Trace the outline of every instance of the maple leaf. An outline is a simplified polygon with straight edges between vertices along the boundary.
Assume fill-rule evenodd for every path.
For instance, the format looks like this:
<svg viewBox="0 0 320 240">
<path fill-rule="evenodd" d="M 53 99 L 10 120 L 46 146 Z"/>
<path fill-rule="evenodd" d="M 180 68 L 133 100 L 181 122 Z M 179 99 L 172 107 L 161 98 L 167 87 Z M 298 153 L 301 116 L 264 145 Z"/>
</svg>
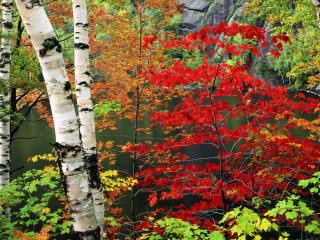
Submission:
<svg viewBox="0 0 320 240">
<path fill-rule="evenodd" d="M 148 200 L 150 207 L 152 207 L 156 205 L 157 201 L 157 193 L 151 193 L 153 194 L 149 195 Z"/>
<path fill-rule="evenodd" d="M 52 227 L 51 225 L 48 225 L 42 229 L 41 230 L 40 232 L 36 234 L 36 239 L 39 240 L 48 240 L 50 239 L 50 235 L 49 232 L 51 231 Z"/>
<path fill-rule="evenodd" d="M 23 232 L 16 229 L 13 230 L 14 234 L 13 233 L 14 238 L 21 240 L 33 240 L 32 238 L 23 233 Z"/>
</svg>

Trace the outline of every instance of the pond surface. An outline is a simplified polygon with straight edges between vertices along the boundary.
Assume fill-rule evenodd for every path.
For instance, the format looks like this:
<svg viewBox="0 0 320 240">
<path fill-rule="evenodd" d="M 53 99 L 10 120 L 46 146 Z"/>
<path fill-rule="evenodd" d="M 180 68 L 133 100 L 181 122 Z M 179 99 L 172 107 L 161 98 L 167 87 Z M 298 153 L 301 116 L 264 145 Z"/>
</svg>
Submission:
<svg viewBox="0 0 320 240">
<path fill-rule="evenodd" d="M 38 154 L 45 154 L 53 152 L 52 144 L 55 142 L 54 129 L 51 129 L 45 121 L 41 120 L 36 112 L 32 111 L 15 136 L 12 146 L 12 170 L 13 168 L 12 179 L 16 178 L 25 172 L 32 169 L 41 169 L 48 164 L 46 161 L 39 161 L 35 163 L 27 160 L 31 157 Z M 115 141 L 115 145 L 122 145 L 130 141 L 133 142 L 134 129 L 133 122 L 122 120 L 117 123 L 117 131 L 105 131 L 96 133 L 98 141 Z M 211 145 L 194 145 L 183 150 L 182 153 L 189 155 L 191 159 L 198 159 L 196 163 L 207 162 L 211 157 L 216 155 L 216 150 L 211 147 Z M 132 168 L 129 154 L 124 154 L 118 153 L 116 165 L 111 168 L 124 171 L 130 174 Z M 136 214 L 142 213 L 148 211 L 148 204 L 146 204 L 146 198 L 145 194 L 139 194 L 136 199 Z M 123 215 L 131 216 L 131 204 L 130 193 L 129 193 L 119 201 L 118 206 L 124 209 Z M 151 135 L 147 136 L 140 135 L 139 138 L 144 141 L 148 138 L 154 141 L 160 142 L 163 140 L 163 136 L 160 132 L 154 131 Z M 139 123 L 141 127 L 150 127 L 150 121 L 149 114 L 146 114 L 144 120 Z M 107 160 L 104 167 L 108 168 Z"/>
</svg>

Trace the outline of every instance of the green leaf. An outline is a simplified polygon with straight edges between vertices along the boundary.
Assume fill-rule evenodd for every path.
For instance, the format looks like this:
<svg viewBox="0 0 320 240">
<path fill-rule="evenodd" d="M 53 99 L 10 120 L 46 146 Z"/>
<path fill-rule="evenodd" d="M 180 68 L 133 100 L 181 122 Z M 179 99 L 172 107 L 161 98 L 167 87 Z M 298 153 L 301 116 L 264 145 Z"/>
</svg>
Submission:
<svg viewBox="0 0 320 240">
<path fill-rule="evenodd" d="M 314 220 L 311 223 L 305 226 L 305 231 L 309 232 L 310 233 L 316 234 L 320 234 L 320 223 Z"/>
<path fill-rule="evenodd" d="M 121 104 L 118 103 L 114 101 L 104 101 L 104 102 L 97 104 L 94 107 L 94 113 L 96 117 L 101 117 L 111 112 L 117 112 L 121 110 L 122 108 Z"/>
<path fill-rule="evenodd" d="M 319 191 L 320 190 L 316 187 L 314 187 L 310 189 L 310 192 L 313 193 L 318 193 Z"/>
<path fill-rule="evenodd" d="M 289 212 L 286 212 L 285 215 L 287 219 L 296 219 L 298 215 L 297 212 L 293 211 Z"/>
<path fill-rule="evenodd" d="M 266 231 L 271 227 L 271 222 L 268 220 L 264 218 L 263 218 L 260 225 L 260 229 Z"/>
</svg>

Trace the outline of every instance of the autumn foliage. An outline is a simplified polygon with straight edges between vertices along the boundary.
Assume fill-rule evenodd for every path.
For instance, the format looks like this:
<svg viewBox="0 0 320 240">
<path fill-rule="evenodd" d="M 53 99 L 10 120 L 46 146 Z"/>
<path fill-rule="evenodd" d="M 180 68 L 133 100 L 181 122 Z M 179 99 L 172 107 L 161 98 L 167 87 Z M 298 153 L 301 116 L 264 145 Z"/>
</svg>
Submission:
<svg viewBox="0 0 320 240">
<path fill-rule="evenodd" d="M 239 217 L 252 222 L 255 231 L 277 231 L 273 224 L 277 224 L 297 237 L 313 220 L 318 228 L 309 232 L 312 239 L 320 228 L 316 190 L 309 191 L 308 187 L 320 179 L 319 170 L 320 109 L 319 100 L 296 90 L 292 91 L 282 86 L 274 86 L 256 77 L 252 59 L 264 57 L 266 51 L 269 58 L 276 61 L 282 58 L 282 50 L 294 43 L 285 33 L 268 37 L 266 30 L 252 25 L 230 24 L 222 23 L 216 26 L 207 26 L 185 36 L 175 34 L 172 25 L 173 18 L 179 16 L 182 5 L 177 6 L 175 1 L 146 0 L 142 1 L 115 0 L 111 1 L 88 1 L 90 16 L 90 58 L 92 65 L 92 94 L 95 105 L 96 126 L 99 132 L 99 164 L 107 211 L 104 229 L 109 239 L 144 239 L 157 234 L 165 237 L 153 239 L 169 239 L 166 231 L 172 226 L 184 234 L 187 227 L 199 239 L 241 239 L 232 229 L 237 223 Z M 47 217 L 55 216 L 46 204 L 39 210 L 46 221 L 37 225 L 38 229 L 32 234 L 13 228 L 12 235 L 18 239 L 43 239 L 71 235 L 67 200 L 53 191 L 60 189 L 57 170 L 51 165 L 45 167 L 42 174 L 55 174 L 56 178 L 47 180 L 38 186 L 55 185 L 51 193 L 63 203 L 57 215 L 63 224 L 51 224 Z M 74 83 L 72 48 L 71 7 L 61 0 L 49 2 L 47 7 L 62 43 L 69 77 Z M 20 111 L 31 105 L 53 128 L 53 123 L 46 102 L 43 83 L 39 83 L 25 90 L 18 90 L 16 109 Z M 277 205 L 297 201 L 309 214 L 293 216 L 292 205 L 287 219 L 283 213 L 276 217 L 268 212 Z M 30 44 L 23 35 L 22 42 L 27 56 L 35 58 Z M 56 159 L 51 155 L 36 155 L 30 159 L 33 163 L 43 158 L 54 164 Z M 34 72 L 29 69 L 29 81 L 39 77 L 39 69 Z M 122 128 L 128 128 L 128 135 L 122 135 Z M 276 239 L 262 233 L 263 239 Z M 144 211 L 137 210 L 136 205 L 143 205 Z M 129 206 L 119 203 L 124 199 Z M 0 208 L 4 202 L 0 197 Z M 63 226 L 63 231 L 59 230 L 58 225 Z"/>
<path fill-rule="evenodd" d="M 166 141 L 150 146 L 136 146 L 146 161 L 144 168 L 138 175 L 139 185 L 149 193 L 149 205 L 154 208 L 156 213 L 178 218 L 200 225 L 210 230 L 215 229 L 214 225 L 221 219 L 222 215 L 239 205 L 251 207 L 253 198 L 272 200 L 268 205 L 261 205 L 259 211 L 264 212 L 271 206 L 288 194 L 293 192 L 308 198 L 308 194 L 296 185 L 298 181 L 309 177 L 319 169 L 319 142 L 319 135 L 315 133 L 319 125 L 319 101 L 299 93 L 292 95 L 283 87 L 275 87 L 250 75 L 245 56 L 250 53 L 260 56 L 260 49 L 267 46 L 266 32 L 258 27 L 233 24 L 229 26 L 223 23 L 215 27 L 206 27 L 195 33 L 190 34 L 180 41 L 163 42 L 164 48 L 191 51 L 198 49 L 205 55 L 203 62 L 194 69 L 189 68 L 182 59 L 175 59 L 171 66 L 163 70 L 155 70 L 151 68 L 141 74 L 149 77 L 150 82 L 164 93 L 183 90 L 184 94 L 178 96 L 173 107 L 152 112 L 153 126 L 162 128 L 167 135 Z M 192 159 L 183 151 L 194 146 L 209 146 L 212 152 L 211 156 L 204 159 Z M 277 57 L 281 48 L 281 42 L 287 42 L 288 38 L 280 35 L 273 39 L 271 54 Z M 150 227 L 149 215 L 137 228 Z M 297 129 L 308 131 L 307 137 L 303 138 L 296 133 Z M 235 120 L 239 123 L 232 127 L 230 122 Z M 235 43 L 235 39 L 242 38 L 242 43 Z M 240 61 L 242 55 L 246 61 Z M 169 209 L 161 206 L 173 206 Z"/>
</svg>

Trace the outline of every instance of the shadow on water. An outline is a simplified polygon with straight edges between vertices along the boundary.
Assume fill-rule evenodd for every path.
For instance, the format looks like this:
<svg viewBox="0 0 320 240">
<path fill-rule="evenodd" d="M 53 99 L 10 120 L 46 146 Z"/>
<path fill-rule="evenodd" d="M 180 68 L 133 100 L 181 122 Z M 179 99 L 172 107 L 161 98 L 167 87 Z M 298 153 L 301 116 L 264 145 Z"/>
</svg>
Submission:
<svg viewBox="0 0 320 240">
<path fill-rule="evenodd" d="M 53 149 L 51 145 L 55 142 L 54 130 L 50 128 L 46 122 L 39 118 L 38 114 L 36 112 L 32 111 L 28 117 L 14 137 L 11 149 L 11 160 L 12 158 L 11 168 L 13 171 L 12 178 L 16 178 L 26 171 L 33 169 L 40 169 L 46 165 L 48 165 L 44 162 L 31 163 L 28 158 L 38 154 L 46 154 L 52 152 Z M 23 167 L 23 169 L 15 171 L 15 169 L 19 169 L 19 168 Z"/>
<path fill-rule="evenodd" d="M 32 169 L 41 169 L 48 164 L 46 161 L 41 161 L 34 163 L 27 160 L 34 155 L 51 153 L 53 150 L 52 144 L 55 140 L 54 134 L 54 130 L 50 128 L 46 122 L 40 119 L 37 113 L 32 111 L 27 119 L 17 133 L 12 144 L 12 169 L 17 170 L 12 173 L 12 179 L 16 178 L 25 172 Z M 120 120 L 117 125 L 117 131 L 103 131 L 97 133 L 97 141 L 114 141 L 116 145 L 123 145 L 128 142 L 133 142 L 133 123 L 127 120 Z M 197 159 L 196 163 L 207 162 L 209 158 L 216 155 L 215 150 L 209 145 L 196 145 L 182 150 L 182 153 L 187 154 L 192 159 Z M 123 171 L 130 175 L 132 167 L 130 156 L 119 152 L 117 155 L 117 163 L 111 168 Z M 136 215 L 150 210 L 146 203 L 146 195 L 142 193 L 137 195 L 136 202 Z M 151 140 L 154 142 L 162 142 L 164 138 L 160 130 L 154 130 L 152 134 L 150 135 L 139 134 L 139 141 Z M 130 192 L 118 202 L 118 206 L 123 208 L 123 215 L 130 216 L 131 212 L 131 205 Z M 146 114 L 144 119 L 139 123 L 141 127 L 150 127 L 150 118 L 149 114 Z M 107 160 L 105 162 L 105 168 L 109 168 Z"/>
</svg>

